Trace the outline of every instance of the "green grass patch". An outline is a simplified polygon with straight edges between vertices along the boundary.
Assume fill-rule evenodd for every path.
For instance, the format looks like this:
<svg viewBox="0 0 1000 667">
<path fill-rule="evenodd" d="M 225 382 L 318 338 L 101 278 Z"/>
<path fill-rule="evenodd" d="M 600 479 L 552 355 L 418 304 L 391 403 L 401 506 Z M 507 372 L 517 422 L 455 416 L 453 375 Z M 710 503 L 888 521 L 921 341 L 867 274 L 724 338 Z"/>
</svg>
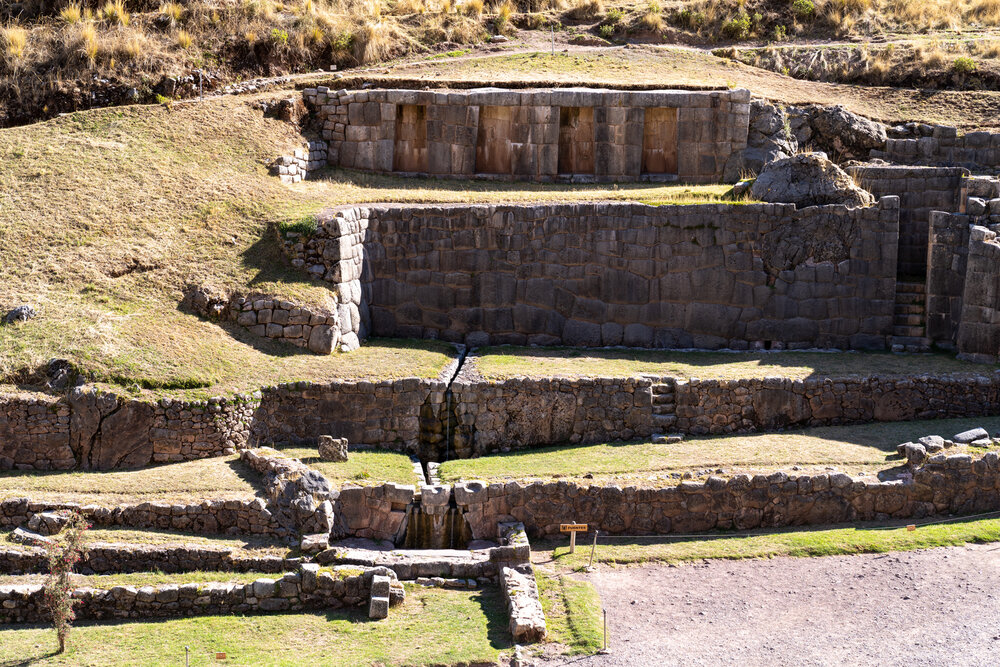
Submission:
<svg viewBox="0 0 1000 667">
<path fill-rule="evenodd" d="M 216 616 L 148 622 L 81 624 L 73 628 L 65 655 L 52 655 L 56 640 L 51 629 L 42 627 L 0 626 L 0 664 L 29 662 L 44 665 L 184 665 L 185 647 L 190 647 L 191 665 L 215 664 L 215 652 L 227 652 L 226 664 L 251 665 L 404 665 L 494 662 L 512 645 L 503 602 L 498 590 L 455 591 L 407 586 L 407 602 L 393 610 L 386 620 L 370 621 L 363 609 L 355 609 L 316 613 L 273 614 L 249 616 Z"/>
<path fill-rule="evenodd" d="M 603 641 L 600 597 L 593 585 L 588 582 L 579 581 L 562 574 L 552 574 L 541 568 L 535 569 L 540 598 L 546 618 L 547 640 L 565 645 L 569 654 L 593 654 L 602 647 Z"/>
<path fill-rule="evenodd" d="M 504 347 L 483 348 L 472 359 L 483 377 L 498 380 L 517 376 L 535 377 L 570 376 L 631 377 L 644 374 L 681 378 L 720 379 L 736 379 L 774 377 L 801 379 L 818 377 L 911 376 L 915 373 L 926 374 L 965 374 L 971 376 L 981 376 L 993 371 L 995 367 L 961 361 L 948 354 L 899 355 L 876 352 L 790 352 L 748 353 L 621 350 L 586 350 L 567 348 Z"/>
<path fill-rule="evenodd" d="M 585 483 L 610 483 L 661 486 L 669 483 L 669 475 L 676 472 L 724 469 L 724 474 L 798 468 L 803 472 L 820 472 L 830 466 L 848 473 L 872 472 L 900 465 L 895 449 L 898 444 L 933 434 L 949 437 L 966 429 L 981 426 L 992 432 L 1000 431 L 1000 417 L 990 417 L 818 427 L 785 432 L 687 438 L 683 442 L 671 444 L 640 442 L 550 447 L 446 462 L 440 467 L 440 477 L 447 482 L 476 479 L 493 482 L 520 479 L 581 478 L 585 475 L 593 475 Z M 957 447 L 947 453 L 969 453 L 979 457 L 987 449 Z"/>
<path fill-rule="evenodd" d="M 347 482 L 363 485 L 391 482 L 405 485 L 418 484 L 410 459 L 407 455 L 390 451 L 368 450 L 350 451 L 347 462 L 333 462 L 320 459 L 316 448 L 304 447 L 287 447 L 279 450 L 282 454 L 299 460 L 322 473 L 333 485 L 338 487 Z"/>
<path fill-rule="evenodd" d="M 791 528 L 786 530 L 756 531 L 741 535 L 711 534 L 696 538 L 676 538 L 668 536 L 629 538 L 600 537 L 595 551 L 594 562 L 613 565 L 631 565 L 656 562 L 671 563 L 709 559 L 767 558 L 781 556 L 806 557 L 889 552 L 1000 541 L 1000 518 L 952 520 L 946 523 L 914 522 L 918 527 L 913 531 L 907 530 L 905 521 L 886 524 L 863 523 L 846 527 Z M 562 540 L 558 543 L 541 541 L 532 546 L 538 551 L 551 551 L 552 560 L 562 568 L 578 569 L 587 566 L 591 548 L 580 548 L 572 555 Z"/>
</svg>

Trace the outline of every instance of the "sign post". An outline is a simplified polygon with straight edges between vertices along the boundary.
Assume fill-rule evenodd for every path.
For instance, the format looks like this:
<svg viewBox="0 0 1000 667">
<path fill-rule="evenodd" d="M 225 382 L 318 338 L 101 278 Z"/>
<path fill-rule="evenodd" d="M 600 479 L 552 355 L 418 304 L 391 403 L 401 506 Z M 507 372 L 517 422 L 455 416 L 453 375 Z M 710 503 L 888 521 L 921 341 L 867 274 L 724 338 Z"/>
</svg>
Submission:
<svg viewBox="0 0 1000 667">
<path fill-rule="evenodd" d="M 575 553 L 576 535 L 579 532 L 587 532 L 588 528 L 588 524 L 560 524 L 560 532 L 566 533 L 566 532 L 570 533 L 570 553 Z"/>
</svg>

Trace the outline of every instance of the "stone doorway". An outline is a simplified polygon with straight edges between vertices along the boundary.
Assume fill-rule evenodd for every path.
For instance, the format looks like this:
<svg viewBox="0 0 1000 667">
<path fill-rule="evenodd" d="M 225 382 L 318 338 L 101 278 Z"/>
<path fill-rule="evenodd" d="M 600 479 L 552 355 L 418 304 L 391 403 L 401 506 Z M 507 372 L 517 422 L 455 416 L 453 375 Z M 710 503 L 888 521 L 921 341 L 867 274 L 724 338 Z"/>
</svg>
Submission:
<svg viewBox="0 0 1000 667">
<path fill-rule="evenodd" d="M 512 161 L 511 138 L 513 133 L 514 107 L 491 106 L 484 106 L 480 108 L 476 147 L 476 162 L 475 169 L 476 173 L 510 175 L 512 171 Z"/>
<path fill-rule="evenodd" d="M 560 107 L 558 167 L 558 173 L 567 175 L 578 174 L 594 174 L 595 170 L 594 147 L 594 115 L 592 107 Z"/>
<path fill-rule="evenodd" d="M 397 104 L 393 161 L 393 172 L 428 173 L 427 126 L 426 117 L 427 107 L 423 105 Z"/>
<path fill-rule="evenodd" d="M 644 120 L 642 160 L 641 174 L 662 175 L 676 175 L 678 171 L 678 162 L 677 149 L 678 141 L 677 108 L 645 108 Z"/>
</svg>

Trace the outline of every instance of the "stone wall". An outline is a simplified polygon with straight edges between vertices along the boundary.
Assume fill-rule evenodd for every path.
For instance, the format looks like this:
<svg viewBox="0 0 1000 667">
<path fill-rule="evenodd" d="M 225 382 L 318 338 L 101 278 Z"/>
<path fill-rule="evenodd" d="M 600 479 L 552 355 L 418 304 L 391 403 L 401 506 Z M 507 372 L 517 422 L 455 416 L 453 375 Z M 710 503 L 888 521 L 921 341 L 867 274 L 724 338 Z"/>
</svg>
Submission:
<svg viewBox="0 0 1000 667">
<path fill-rule="evenodd" d="M 25 525 L 35 513 L 58 510 L 76 510 L 96 527 L 124 527 L 180 531 L 203 534 L 248 534 L 287 537 L 289 533 L 277 524 L 262 499 L 228 499 L 208 500 L 198 503 L 147 502 L 106 507 L 68 502 L 33 501 L 28 498 L 8 498 L 0 501 L 0 528 L 14 528 Z"/>
<path fill-rule="evenodd" d="M 273 161 L 270 168 L 273 175 L 277 175 L 283 183 L 290 184 L 297 183 L 307 178 L 309 174 L 326 166 L 329 149 L 327 142 L 319 140 L 310 141 L 302 148 L 296 149 L 289 155 L 280 156 Z"/>
<path fill-rule="evenodd" d="M 612 181 L 669 178 L 690 182 L 719 182 L 730 154 L 747 146 L 750 92 L 746 90 L 633 92 L 583 89 L 528 90 L 481 89 L 465 91 L 380 90 L 334 91 L 322 87 L 304 90 L 304 98 L 322 126 L 322 136 L 329 142 L 328 164 L 356 169 L 465 178 L 476 176 L 531 180 L 589 180 Z M 591 144 L 587 159 L 580 160 L 567 174 L 565 156 L 583 144 Z M 578 111 L 586 108 L 585 137 L 580 132 Z"/>
<path fill-rule="evenodd" d="M 155 403 L 122 398 L 110 393 L 77 387 L 64 397 L 35 394 L 9 394 L 0 396 L 0 469 L 62 470 L 76 468 L 103 470 L 141 467 L 156 462 L 176 462 L 230 453 L 245 445 L 249 436 L 250 424 L 258 400 L 251 396 L 237 395 L 231 398 L 215 398 L 205 401 L 181 401 L 167 398 Z"/>
<path fill-rule="evenodd" d="M 282 341 L 311 351 L 317 354 L 329 354 L 335 350 L 349 351 L 358 348 L 358 340 L 354 337 L 342 336 L 342 328 L 335 294 L 331 294 L 326 304 L 309 305 L 296 303 L 262 294 L 227 293 L 205 286 L 193 288 L 186 297 L 187 302 L 195 312 L 211 319 L 233 322 L 248 329 L 252 334 Z"/>
<path fill-rule="evenodd" d="M 773 204 L 741 205 L 651 206 L 631 203 L 477 206 L 378 206 L 331 210 L 319 215 L 317 232 L 292 254 L 309 266 L 325 266 L 324 280 L 339 284 L 351 282 L 350 293 L 357 296 L 360 323 L 373 335 L 440 338 L 474 345 L 515 344 L 681 348 L 817 347 L 883 348 L 892 332 L 899 199 L 887 196 L 878 206 L 859 210 L 838 206 L 803 208 Z"/>
<path fill-rule="evenodd" d="M 945 514 L 964 514 L 1000 510 L 1000 456 L 991 452 L 975 462 L 969 455 L 933 455 L 924 466 L 914 470 L 912 481 L 881 482 L 876 479 L 854 479 L 843 473 L 791 476 L 779 471 L 770 475 L 736 475 L 728 479 L 712 476 L 706 481 L 685 481 L 676 486 L 653 488 L 606 486 L 585 486 L 570 482 L 497 483 L 467 482 L 456 486 L 455 498 L 477 540 L 495 536 L 498 522 L 521 521 L 531 536 L 553 536 L 559 534 L 559 523 L 586 521 L 590 529 L 606 534 L 635 535 L 685 533 L 712 530 L 748 529 L 923 517 Z"/>
<path fill-rule="evenodd" d="M 973 132 L 959 136 L 957 128 L 945 126 L 913 125 L 906 133 L 902 133 L 897 129 L 893 131 L 894 138 L 888 138 L 885 151 L 872 151 L 870 157 L 902 164 L 961 167 L 973 170 L 991 170 L 1000 166 L 1000 134 L 985 132 Z"/>
<path fill-rule="evenodd" d="M 179 617 L 183 616 L 245 614 L 280 611 L 298 611 L 310 609 L 332 609 L 357 606 L 368 600 L 374 574 L 395 576 L 389 569 L 375 568 L 356 574 L 358 568 L 319 572 L 316 566 L 303 565 L 301 571 L 286 574 L 279 579 L 258 579 L 247 584 L 217 583 L 164 584 L 138 588 L 131 586 L 117 586 L 111 589 L 84 588 L 72 591 L 77 620 L 96 620 Z M 35 623 L 48 621 L 50 617 L 44 602 L 44 587 L 40 585 L 0 586 L 0 623 Z"/>
<path fill-rule="evenodd" d="M 937 211 L 931 213 L 928 246 L 928 254 L 926 329 L 927 337 L 940 346 L 954 348 L 962 312 L 962 298 L 966 275 L 970 228 L 970 218 L 965 215 Z"/>
<path fill-rule="evenodd" d="M 958 348 L 960 358 L 996 364 L 1000 356 L 1000 242 L 997 238 L 997 233 L 985 227 L 975 226 L 971 229 L 968 250 L 967 267 L 962 300 L 962 315 L 958 330 Z"/>
<path fill-rule="evenodd" d="M 73 570 L 80 574 L 107 574 L 158 571 L 168 573 L 203 571 L 255 572 L 274 573 L 297 569 L 301 559 L 276 556 L 238 555 L 233 548 L 190 545 L 159 545 L 87 543 L 87 549 Z M 10 575 L 44 573 L 48 571 L 46 550 L 34 547 L 28 548 L 0 547 L 0 573 Z"/>
<path fill-rule="evenodd" d="M 964 213 L 968 194 L 966 183 L 969 171 L 958 168 L 906 167 L 888 166 L 859 166 L 846 169 L 862 187 L 878 197 L 896 194 L 900 199 L 898 273 L 902 276 L 924 276 L 927 270 L 928 254 L 928 228 L 931 211 L 944 211 L 954 213 Z"/>
</svg>

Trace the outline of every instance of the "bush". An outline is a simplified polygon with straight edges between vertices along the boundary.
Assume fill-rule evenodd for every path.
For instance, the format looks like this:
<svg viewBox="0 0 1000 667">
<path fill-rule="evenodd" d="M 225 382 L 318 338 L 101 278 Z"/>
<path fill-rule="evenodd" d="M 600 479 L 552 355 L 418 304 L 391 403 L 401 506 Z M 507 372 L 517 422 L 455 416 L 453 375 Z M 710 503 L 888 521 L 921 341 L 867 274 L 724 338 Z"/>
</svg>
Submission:
<svg viewBox="0 0 1000 667">
<path fill-rule="evenodd" d="M 289 34 L 284 30 L 275 28 L 271 30 L 270 37 L 270 41 L 274 44 L 283 46 L 287 46 L 289 39 Z"/>
<path fill-rule="evenodd" d="M 607 11 L 606 16 L 606 21 L 611 24 L 615 25 L 619 24 L 622 20 L 624 16 L 623 10 L 616 8 L 612 8 Z"/>
<path fill-rule="evenodd" d="M 792 4 L 792 11 L 796 18 L 803 20 L 812 19 L 815 15 L 815 6 L 813 0 L 795 0 Z"/>
<path fill-rule="evenodd" d="M 0 34 L 2 40 L 5 53 L 8 58 L 12 60 L 20 60 L 24 55 L 24 51 L 26 47 L 28 34 L 24 28 L 16 27 L 4 28 Z"/>
<path fill-rule="evenodd" d="M 952 66 L 953 71 L 958 74 L 970 74 L 977 71 L 978 67 L 975 61 L 971 57 L 963 56 L 955 60 Z"/>
<path fill-rule="evenodd" d="M 46 545 L 49 574 L 44 585 L 45 602 L 52 617 L 53 626 L 56 632 L 59 645 L 58 653 L 63 654 L 75 615 L 70 576 L 75 565 L 86 551 L 84 544 L 84 532 L 91 527 L 80 514 L 74 512 L 65 526 L 62 539 Z"/>
<path fill-rule="evenodd" d="M 114 25 L 127 26 L 130 21 L 130 15 L 125 6 L 125 0 L 109 0 L 101 9 L 100 15 L 103 22 L 108 25 Z"/>
<path fill-rule="evenodd" d="M 615 28 L 611 25 L 606 24 L 600 26 L 598 30 L 600 36 L 605 39 L 611 39 L 615 32 Z"/>
<path fill-rule="evenodd" d="M 182 49 L 188 49 L 192 46 L 193 40 L 190 34 L 185 30 L 179 30 L 176 37 L 176 41 L 178 46 Z"/>
<path fill-rule="evenodd" d="M 724 35 L 730 39 L 739 40 L 744 40 L 750 37 L 752 29 L 751 19 L 749 15 L 742 13 L 730 19 L 723 24 L 722 30 Z"/>
<path fill-rule="evenodd" d="M 78 3 L 73 3 L 63 8 L 59 13 L 60 18 L 65 24 L 72 25 L 80 22 L 83 16 L 82 6 Z"/>
</svg>

